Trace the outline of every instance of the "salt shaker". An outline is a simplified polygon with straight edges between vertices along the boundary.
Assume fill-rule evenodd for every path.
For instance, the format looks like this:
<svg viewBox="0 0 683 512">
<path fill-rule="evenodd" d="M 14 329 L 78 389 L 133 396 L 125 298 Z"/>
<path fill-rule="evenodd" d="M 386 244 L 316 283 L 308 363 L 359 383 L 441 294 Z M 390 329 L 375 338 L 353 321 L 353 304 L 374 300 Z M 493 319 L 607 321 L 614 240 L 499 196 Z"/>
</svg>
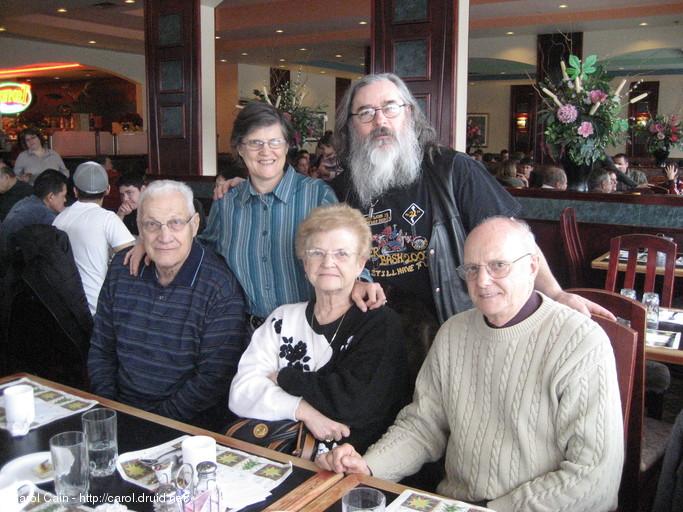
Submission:
<svg viewBox="0 0 683 512">
<path fill-rule="evenodd" d="M 154 512 L 182 512 L 181 502 L 178 498 L 176 487 L 172 484 L 162 483 L 158 487 L 155 493 L 153 507 Z"/>
<path fill-rule="evenodd" d="M 219 512 L 219 494 L 216 482 L 217 464 L 208 460 L 197 464 L 197 484 L 194 493 L 194 500 L 196 504 L 202 501 L 201 512 Z"/>
</svg>

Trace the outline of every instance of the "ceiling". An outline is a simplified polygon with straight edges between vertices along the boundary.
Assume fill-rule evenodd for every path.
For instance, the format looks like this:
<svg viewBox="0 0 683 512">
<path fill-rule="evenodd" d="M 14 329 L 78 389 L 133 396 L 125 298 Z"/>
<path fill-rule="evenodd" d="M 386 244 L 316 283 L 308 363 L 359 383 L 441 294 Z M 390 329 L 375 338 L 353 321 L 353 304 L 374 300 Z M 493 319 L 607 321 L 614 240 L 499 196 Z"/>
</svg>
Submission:
<svg viewBox="0 0 683 512">
<path fill-rule="evenodd" d="M 341 2 L 322 0 L 223 0 L 216 9 L 216 60 L 275 66 L 327 69 L 348 75 L 360 74 L 364 67 L 365 48 L 370 44 L 371 0 L 345 0 Z M 517 35 L 559 32 L 606 30 L 629 28 L 637 31 L 640 23 L 647 23 L 651 27 L 672 27 L 683 22 L 683 2 L 669 0 L 539 0 L 470 0 L 470 32 L 471 44 L 484 37 L 505 37 L 509 31 Z M 0 6 L 0 41 L 6 36 L 140 54 L 144 53 L 143 0 L 132 0 L 131 4 L 123 0 L 1 0 Z M 633 61 L 659 59 L 662 69 L 679 66 L 683 70 L 683 52 L 672 50 L 666 55 L 635 55 L 630 57 Z M 514 74 L 514 69 L 495 59 L 472 59 L 471 67 L 477 76 L 498 72 L 501 64 L 505 73 Z M 97 70 L 83 69 L 69 72 L 74 77 L 96 76 Z M 614 65 L 615 69 L 628 65 L 629 56 Z M 523 65 L 516 71 L 525 73 L 529 70 Z M 51 79 L 53 72 L 44 75 Z"/>
</svg>

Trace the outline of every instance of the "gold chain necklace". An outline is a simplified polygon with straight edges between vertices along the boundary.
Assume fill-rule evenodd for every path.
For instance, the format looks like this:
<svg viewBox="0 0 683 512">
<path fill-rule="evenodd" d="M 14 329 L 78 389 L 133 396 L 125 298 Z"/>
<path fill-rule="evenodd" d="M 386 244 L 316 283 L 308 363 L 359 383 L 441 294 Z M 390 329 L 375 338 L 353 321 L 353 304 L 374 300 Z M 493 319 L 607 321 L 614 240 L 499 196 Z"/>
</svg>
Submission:
<svg viewBox="0 0 683 512">
<path fill-rule="evenodd" d="M 332 344 L 336 338 L 337 335 L 348 311 L 348 309 L 343 315 L 332 337 L 328 342 L 329 345 L 333 345 Z M 315 317 L 314 310 L 312 307 L 312 313 L 311 315 L 310 324 L 313 330 L 314 330 L 314 321 Z M 320 323 L 319 325 L 318 323 L 319 327 L 321 327 Z"/>
</svg>

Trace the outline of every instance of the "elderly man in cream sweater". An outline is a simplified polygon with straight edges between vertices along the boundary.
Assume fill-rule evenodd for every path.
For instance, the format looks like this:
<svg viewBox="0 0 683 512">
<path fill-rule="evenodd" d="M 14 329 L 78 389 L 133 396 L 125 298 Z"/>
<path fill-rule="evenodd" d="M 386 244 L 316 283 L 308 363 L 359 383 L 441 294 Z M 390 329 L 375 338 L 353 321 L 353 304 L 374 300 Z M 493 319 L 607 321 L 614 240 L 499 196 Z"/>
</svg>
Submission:
<svg viewBox="0 0 683 512">
<path fill-rule="evenodd" d="M 613 354 L 608 338 L 595 322 L 533 290 L 538 267 L 538 248 L 526 223 L 513 219 L 494 216 L 476 227 L 466 239 L 463 265 L 457 269 L 476 308 L 454 316 L 441 327 L 417 379 L 413 402 L 402 410 L 386 434 L 361 457 L 349 443 L 317 458 L 320 467 L 340 472 L 368 474 L 395 481 L 418 471 L 423 463 L 440 459 L 445 454 L 445 477 L 438 487 L 440 494 L 472 502 L 482 502 L 496 511 L 538 511 L 542 510 L 607 511 L 616 507 L 623 460 L 623 429 L 618 385 Z"/>
</svg>

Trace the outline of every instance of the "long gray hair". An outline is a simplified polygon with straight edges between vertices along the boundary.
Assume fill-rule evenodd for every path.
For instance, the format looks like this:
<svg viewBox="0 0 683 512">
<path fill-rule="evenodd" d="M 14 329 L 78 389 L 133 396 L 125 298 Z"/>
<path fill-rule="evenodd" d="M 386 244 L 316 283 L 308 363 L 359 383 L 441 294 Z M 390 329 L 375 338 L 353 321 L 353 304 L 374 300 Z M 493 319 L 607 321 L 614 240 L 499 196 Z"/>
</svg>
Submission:
<svg viewBox="0 0 683 512">
<path fill-rule="evenodd" d="M 420 146 L 424 149 L 428 146 L 436 145 L 437 141 L 436 132 L 429 122 L 420 108 L 416 100 L 402 80 L 394 73 L 368 74 L 350 86 L 345 94 L 336 113 L 335 131 L 334 135 L 337 154 L 342 163 L 346 164 L 349 156 L 351 139 L 350 131 L 351 110 L 353 101 L 358 90 L 373 83 L 385 80 L 394 84 L 399 91 L 403 102 L 410 107 L 413 128 Z"/>
</svg>

